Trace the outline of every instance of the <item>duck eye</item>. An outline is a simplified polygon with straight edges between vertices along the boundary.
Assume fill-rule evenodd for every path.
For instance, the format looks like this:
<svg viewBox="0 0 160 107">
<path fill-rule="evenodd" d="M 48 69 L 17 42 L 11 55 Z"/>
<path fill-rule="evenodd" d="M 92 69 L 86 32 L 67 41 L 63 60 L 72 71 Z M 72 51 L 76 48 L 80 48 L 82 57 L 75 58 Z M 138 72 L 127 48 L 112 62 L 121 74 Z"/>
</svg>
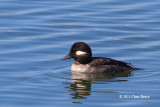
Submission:
<svg viewBox="0 0 160 107">
<path fill-rule="evenodd" d="M 76 51 L 75 47 L 74 49 L 73 47 L 73 51 Z"/>
</svg>

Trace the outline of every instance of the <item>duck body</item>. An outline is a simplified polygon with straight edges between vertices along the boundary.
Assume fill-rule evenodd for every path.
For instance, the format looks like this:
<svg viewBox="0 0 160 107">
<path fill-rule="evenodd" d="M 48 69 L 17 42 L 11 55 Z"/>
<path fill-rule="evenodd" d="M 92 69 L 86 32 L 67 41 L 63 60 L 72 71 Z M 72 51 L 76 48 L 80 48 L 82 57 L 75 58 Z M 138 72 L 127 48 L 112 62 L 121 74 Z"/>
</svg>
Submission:
<svg viewBox="0 0 160 107">
<path fill-rule="evenodd" d="M 92 73 L 104 73 L 102 72 L 114 73 L 123 71 L 128 70 L 134 70 L 138 69 L 136 68 L 131 67 L 131 64 L 116 60 L 108 58 L 102 57 L 93 57 L 91 62 L 90 62 L 86 64 L 82 64 L 78 62 L 74 62 L 71 67 L 71 71 L 74 72 Z"/>
</svg>

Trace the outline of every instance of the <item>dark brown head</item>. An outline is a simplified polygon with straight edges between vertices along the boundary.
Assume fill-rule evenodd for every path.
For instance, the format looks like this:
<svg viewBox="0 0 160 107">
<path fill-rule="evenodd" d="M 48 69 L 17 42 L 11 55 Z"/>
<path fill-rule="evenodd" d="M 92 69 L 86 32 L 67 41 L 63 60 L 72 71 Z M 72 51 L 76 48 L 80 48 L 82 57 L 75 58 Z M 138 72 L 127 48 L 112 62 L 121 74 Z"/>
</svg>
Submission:
<svg viewBox="0 0 160 107">
<path fill-rule="evenodd" d="M 68 59 L 72 58 L 76 60 L 74 61 L 81 63 L 81 64 L 85 64 L 91 61 L 92 57 L 92 55 L 91 48 L 88 46 L 89 45 L 83 42 L 77 42 L 73 44 L 68 55 L 62 58 L 62 60 Z"/>
</svg>

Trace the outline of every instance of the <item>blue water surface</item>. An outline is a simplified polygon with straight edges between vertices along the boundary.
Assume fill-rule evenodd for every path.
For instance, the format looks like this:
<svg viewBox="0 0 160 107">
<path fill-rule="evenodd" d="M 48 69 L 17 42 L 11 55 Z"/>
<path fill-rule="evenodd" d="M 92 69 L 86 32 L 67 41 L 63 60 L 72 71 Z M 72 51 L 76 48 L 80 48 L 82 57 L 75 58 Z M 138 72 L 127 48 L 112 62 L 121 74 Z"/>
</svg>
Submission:
<svg viewBox="0 0 160 107">
<path fill-rule="evenodd" d="M 0 81 L 0 106 L 3 107 L 79 107 L 104 107 L 108 106 L 112 107 L 116 106 L 125 107 L 139 107 L 143 106 L 148 107 L 152 106 L 159 107 L 160 103 L 160 54 L 160 0 L 0 0 Z M 100 74 L 94 75 L 78 75 L 70 73 L 70 67 L 75 60 L 70 60 L 62 61 L 61 58 L 67 54 L 72 44 L 78 41 L 82 41 L 88 43 L 91 47 L 93 52 L 93 56 L 100 56 L 107 57 L 131 63 L 137 67 L 145 69 L 131 72 L 125 72 L 113 75 L 104 75 Z"/>
</svg>

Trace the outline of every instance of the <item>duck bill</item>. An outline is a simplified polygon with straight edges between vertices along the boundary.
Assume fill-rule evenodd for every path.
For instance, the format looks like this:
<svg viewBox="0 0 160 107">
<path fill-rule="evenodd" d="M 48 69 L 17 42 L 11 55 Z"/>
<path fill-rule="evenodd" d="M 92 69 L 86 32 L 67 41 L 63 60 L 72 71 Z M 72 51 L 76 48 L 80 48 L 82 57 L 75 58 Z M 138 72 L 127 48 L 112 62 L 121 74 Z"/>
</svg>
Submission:
<svg viewBox="0 0 160 107">
<path fill-rule="evenodd" d="M 64 57 L 61 59 L 64 60 L 72 58 L 70 54 L 71 53 L 68 54 Z"/>
</svg>

